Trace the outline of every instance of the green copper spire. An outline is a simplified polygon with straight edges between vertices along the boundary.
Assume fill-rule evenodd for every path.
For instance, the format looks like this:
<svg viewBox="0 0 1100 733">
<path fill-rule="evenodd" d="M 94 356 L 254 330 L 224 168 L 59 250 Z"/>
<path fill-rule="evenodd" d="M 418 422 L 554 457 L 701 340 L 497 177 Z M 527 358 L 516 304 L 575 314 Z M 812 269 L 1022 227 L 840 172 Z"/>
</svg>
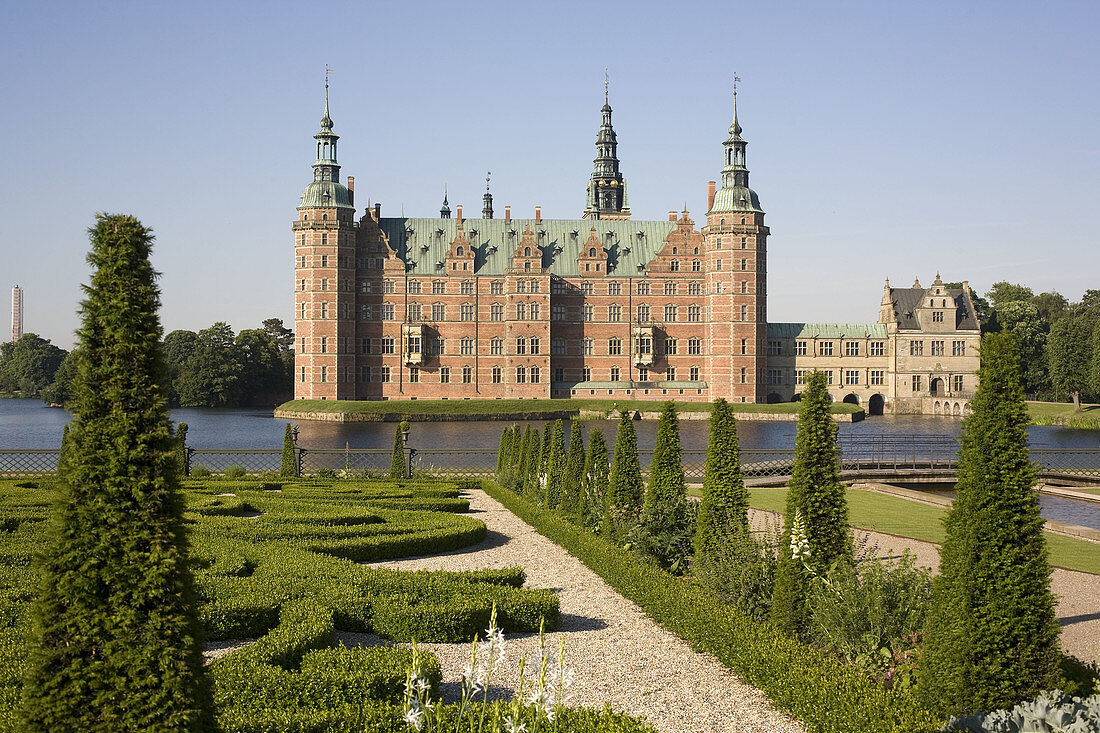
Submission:
<svg viewBox="0 0 1100 733">
<path fill-rule="evenodd" d="M 329 113 L 328 74 L 332 72 L 326 68 L 325 92 L 323 114 L 320 123 L 320 130 L 313 136 L 316 141 L 316 157 L 313 167 L 313 183 L 308 186 L 302 197 L 302 206 L 353 208 L 346 187 L 340 184 L 340 168 L 337 158 L 337 142 L 340 137 L 333 132 L 333 121 Z"/>
<path fill-rule="evenodd" d="M 721 172 L 721 187 L 716 193 L 711 212 L 760 211 L 759 201 L 756 193 L 749 188 L 749 171 L 746 166 L 746 142 L 741 136 L 742 129 L 738 121 L 737 102 L 737 83 L 741 80 L 735 76 L 733 95 L 733 120 L 728 130 L 729 136 L 723 144 L 725 165 Z"/>
<path fill-rule="evenodd" d="M 596 140 L 597 156 L 594 160 L 594 170 L 590 178 L 586 194 L 586 203 L 583 219 L 599 219 L 604 218 L 629 219 L 629 210 L 626 204 L 625 182 L 619 167 L 619 160 L 617 156 L 617 138 L 612 125 L 612 110 L 608 101 L 608 88 L 609 80 L 605 70 L 605 103 L 601 109 L 601 123 Z"/>
<path fill-rule="evenodd" d="M 445 219 L 451 219 L 451 210 L 449 206 L 447 191 L 445 186 L 445 194 L 442 206 L 440 212 L 440 218 Z"/>
</svg>

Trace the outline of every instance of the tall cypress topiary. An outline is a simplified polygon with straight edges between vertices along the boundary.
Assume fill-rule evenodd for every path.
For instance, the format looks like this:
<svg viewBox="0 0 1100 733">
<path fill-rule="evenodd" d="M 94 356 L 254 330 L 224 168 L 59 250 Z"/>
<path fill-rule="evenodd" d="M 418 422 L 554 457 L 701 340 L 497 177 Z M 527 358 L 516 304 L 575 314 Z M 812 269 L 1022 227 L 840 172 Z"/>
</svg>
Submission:
<svg viewBox="0 0 1100 733">
<path fill-rule="evenodd" d="M 523 484 L 523 493 L 535 501 L 539 501 L 540 473 L 540 464 L 542 440 L 538 429 L 532 429 L 528 449 L 526 465 L 526 473 Z"/>
<path fill-rule="evenodd" d="M 562 419 L 554 421 L 550 446 L 550 451 L 546 469 L 546 483 L 543 500 L 544 505 L 548 508 L 555 508 L 559 505 L 561 497 L 561 488 L 566 474 L 567 462 L 567 457 Z"/>
<path fill-rule="evenodd" d="M 159 293 L 149 258 L 153 235 L 132 216 L 99 214 L 90 232 L 92 245 L 88 260 L 94 270 L 82 304 L 78 344 L 85 354 L 73 384 L 73 417 L 59 469 L 60 498 L 41 562 L 41 590 L 33 610 L 33 644 L 23 691 L 23 731 L 196 731 L 213 729 L 213 706 L 203 673 L 202 651 L 177 478 L 178 469 L 163 388 L 166 371 L 160 351 Z"/>
<path fill-rule="evenodd" d="M 402 479 L 407 478 L 407 469 L 405 455 L 404 443 L 402 433 L 410 428 L 408 421 L 402 421 L 396 427 L 395 432 L 394 443 L 391 456 L 391 463 L 389 475 L 391 479 Z"/>
<path fill-rule="evenodd" d="M 779 627 L 793 634 L 801 634 L 806 622 L 805 591 L 810 573 L 825 576 L 833 562 L 851 556 L 851 544 L 848 533 L 848 513 L 844 486 L 840 482 L 836 438 L 837 427 L 830 414 L 830 401 L 824 372 L 814 372 L 809 376 L 800 407 L 794 464 L 787 494 L 783 536 L 773 595 L 773 619 Z M 796 557 L 792 551 L 791 535 L 803 535 L 806 541 L 806 550 Z M 799 531 L 792 533 L 797 521 Z"/>
<path fill-rule="evenodd" d="M 298 476 L 298 462 L 296 453 L 293 429 L 291 424 L 287 423 L 285 427 L 280 469 L 279 476 L 285 478 L 294 478 Z"/>
<path fill-rule="evenodd" d="M 995 333 L 982 337 L 978 389 L 970 404 L 973 412 L 964 420 L 959 454 L 957 496 L 945 521 L 946 537 L 940 552 L 940 573 L 933 582 L 932 599 L 925 632 L 925 652 L 920 667 L 919 688 L 930 707 L 945 714 L 1010 707 L 1056 685 L 1059 657 L 1055 602 L 1050 590 L 1050 571 L 1037 494 L 1032 491 L 1037 476 L 1029 460 L 1026 429 L 1028 416 L 1021 389 L 1016 341 L 1008 333 Z"/>
<path fill-rule="evenodd" d="M 736 419 L 726 400 L 719 398 L 714 401 L 710 421 L 710 433 L 708 442 L 702 498 L 699 508 L 695 538 L 696 564 L 704 563 L 715 558 L 731 536 L 747 526 L 748 496 L 741 473 Z"/>
<path fill-rule="evenodd" d="M 553 422 L 546 422 L 542 436 L 542 442 L 539 456 L 538 473 L 549 473 L 549 463 L 553 430 Z"/>
<path fill-rule="evenodd" d="M 609 481 L 609 508 L 618 512 L 634 513 L 641 508 L 643 497 L 643 487 L 637 449 L 637 440 L 632 421 L 626 412 L 621 412 L 619 420 Z"/>
<path fill-rule="evenodd" d="M 506 465 L 511 427 L 505 427 L 502 431 L 498 446 L 496 469 L 495 473 L 498 480 L 499 481 L 503 473 L 504 467 Z"/>
<path fill-rule="evenodd" d="M 188 472 L 187 445 L 188 424 L 184 422 L 179 422 L 176 427 L 174 439 L 174 447 L 180 476 L 186 476 Z"/>
<path fill-rule="evenodd" d="M 516 490 L 522 494 L 527 476 L 529 472 L 529 459 L 532 434 L 531 426 L 527 424 L 519 442 L 519 448 L 517 456 Z"/>
<path fill-rule="evenodd" d="M 581 491 L 586 457 L 580 423 L 578 419 L 572 419 L 566 467 L 562 484 L 562 494 L 561 507 L 565 512 L 573 513 L 578 511 L 581 503 Z"/>
<path fill-rule="evenodd" d="M 645 496 L 645 509 L 685 496 L 685 478 L 682 463 L 682 454 L 677 413 L 674 404 L 670 400 L 663 407 L 658 423 L 656 439 L 648 485 Z"/>
<path fill-rule="evenodd" d="M 589 435 L 589 444 L 585 462 L 579 511 L 586 516 L 605 512 L 608 498 L 609 475 L 610 469 L 606 444 L 602 431 L 598 429 L 592 429 Z"/>
</svg>

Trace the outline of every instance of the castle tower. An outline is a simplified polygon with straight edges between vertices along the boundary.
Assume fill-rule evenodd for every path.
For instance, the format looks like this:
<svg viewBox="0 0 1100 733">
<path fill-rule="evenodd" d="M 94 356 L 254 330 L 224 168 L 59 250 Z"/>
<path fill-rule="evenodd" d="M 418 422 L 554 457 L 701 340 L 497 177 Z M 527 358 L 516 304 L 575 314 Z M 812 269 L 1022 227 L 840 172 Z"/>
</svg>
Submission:
<svg viewBox="0 0 1100 733">
<path fill-rule="evenodd" d="M 626 195 L 626 183 L 619 169 L 619 161 L 617 157 L 617 138 L 612 126 L 611 118 L 612 110 L 608 102 L 607 81 L 605 77 L 605 105 L 601 108 L 602 120 L 597 136 L 594 167 L 586 193 L 586 204 L 582 219 L 598 219 L 629 220 L 630 213 Z"/>
<path fill-rule="evenodd" d="M 355 237 L 353 191 L 340 183 L 340 167 L 337 160 L 337 140 L 329 112 L 328 85 L 326 80 L 324 110 L 316 140 L 316 157 L 313 167 L 313 180 L 303 192 L 297 218 L 292 227 L 295 240 L 295 395 L 296 399 L 354 399 L 354 357 L 353 353 L 354 261 Z"/>
<path fill-rule="evenodd" d="M 12 314 L 11 329 L 11 340 L 13 343 L 21 338 L 23 334 L 23 290 L 19 285 L 15 285 L 12 289 L 11 294 L 11 310 Z"/>
<path fill-rule="evenodd" d="M 493 199 L 489 185 L 491 173 L 487 173 L 486 180 L 486 190 L 483 196 L 483 205 L 482 218 L 489 220 L 493 219 Z"/>
<path fill-rule="evenodd" d="M 708 194 L 707 224 L 702 231 L 706 242 L 707 262 L 707 294 L 710 317 L 708 326 L 710 350 L 708 367 L 712 397 L 722 396 L 737 402 L 767 402 L 766 365 L 767 342 L 766 285 L 766 242 L 769 231 L 756 193 L 749 188 L 745 149 L 746 145 L 738 119 L 735 86 L 733 120 L 724 143 L 724 166 L 721 172 L 721 187 L 716 191 L 712 181 Z"/>
</svg>

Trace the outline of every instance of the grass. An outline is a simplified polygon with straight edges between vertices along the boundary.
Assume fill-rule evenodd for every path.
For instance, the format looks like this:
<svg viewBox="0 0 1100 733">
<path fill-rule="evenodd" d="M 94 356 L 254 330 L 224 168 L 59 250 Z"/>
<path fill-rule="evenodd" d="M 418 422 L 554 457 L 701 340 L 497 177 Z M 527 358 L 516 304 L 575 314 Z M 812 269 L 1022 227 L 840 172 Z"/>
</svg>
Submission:
<svg viewBox="0 0 1100 733">
<path fill-rule="evenodd" d="M 854 527 L 940 544 L 944 539 L 943 519 L 948 510 L 892 496 L 863 491 L 847 491 L 850 524 Z M 1046 536 L 1052 564 L 1059 567 L 1100 575 L 1100 545 L 1048 532 Z M 750 488 L 749 505 L 756 509 L 782 513 L 785 507 L 786 488 L 758 488 Z M 699 495 L 699 489 L 689 489 L 690 494 Z"/>
<path fill-rule="evenodd" d="M 495 400 L 477 400 L 381 400 L 377 401 L 317 400 L 291 400 L 275 409 L 302 412 L 337 412 L 403 416 L 422 415 L 483 415 L 541 413 L 560 413 L 562 417 L 576 415 L 581 409 L 613 413 L 622 410 L 657 412 L 663 401 L 655 400 L 555 399 L 525 399 Z M 752 403 L 730 403 L 735 412 L 797 414 L 799 403 L 756 404 Z M 711 402 L 674 401 L 680 412 L 710 412 Z M 861 411 L 858 406 L 845 403 L 834 403 L 832 411 L 839 414 L 851 414 Z"/>
<path fill-rule="evenodd" d="M 1072 403 L 1034 402 L 1027 402 L 1031 423 L 1038 425 L 1059 425 L 1073 428 L 1090 429 L 1100 429 L 1100 404 L 1082 404 L 1082 412 L 1075 412 Z"/>
</svg>

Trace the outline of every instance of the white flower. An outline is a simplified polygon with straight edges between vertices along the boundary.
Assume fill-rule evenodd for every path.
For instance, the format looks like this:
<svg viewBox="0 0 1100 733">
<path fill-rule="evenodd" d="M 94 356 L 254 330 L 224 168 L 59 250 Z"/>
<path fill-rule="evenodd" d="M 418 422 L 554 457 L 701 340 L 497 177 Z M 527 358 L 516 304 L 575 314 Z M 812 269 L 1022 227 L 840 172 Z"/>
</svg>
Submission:
<svg viewBox="0 0 1100 733">
<path fill-rule="evenodd" d="M 421 678 L 417 678 L 415 682 L 415 687 L 419 693 L 426 693 L 430 689 L 430 685 L 425 679 Z"/>
<path fill-rule="evenodd" d="M 539 689 L 532 689 L 532 690 L 528 697 L 527 703 L 543 707 L 549 702 L 549 695 L 545 690 Z"/>
<path fill-rule="evenodd" d="M 505 716 L 503 721 L 506 733 L 524 733 L 526 730 L 526 723 L 522 723 L 516 724 L 513 720 L 511 716 Z"/>
<path fill-rule="evenodd" d="M 417 708 L 411 707 L 404 714 L 403 719 L 409 726 L 418 731 L 422 729 L 424 723 L 423 718 L 423 712 Z"/>
</svg>

